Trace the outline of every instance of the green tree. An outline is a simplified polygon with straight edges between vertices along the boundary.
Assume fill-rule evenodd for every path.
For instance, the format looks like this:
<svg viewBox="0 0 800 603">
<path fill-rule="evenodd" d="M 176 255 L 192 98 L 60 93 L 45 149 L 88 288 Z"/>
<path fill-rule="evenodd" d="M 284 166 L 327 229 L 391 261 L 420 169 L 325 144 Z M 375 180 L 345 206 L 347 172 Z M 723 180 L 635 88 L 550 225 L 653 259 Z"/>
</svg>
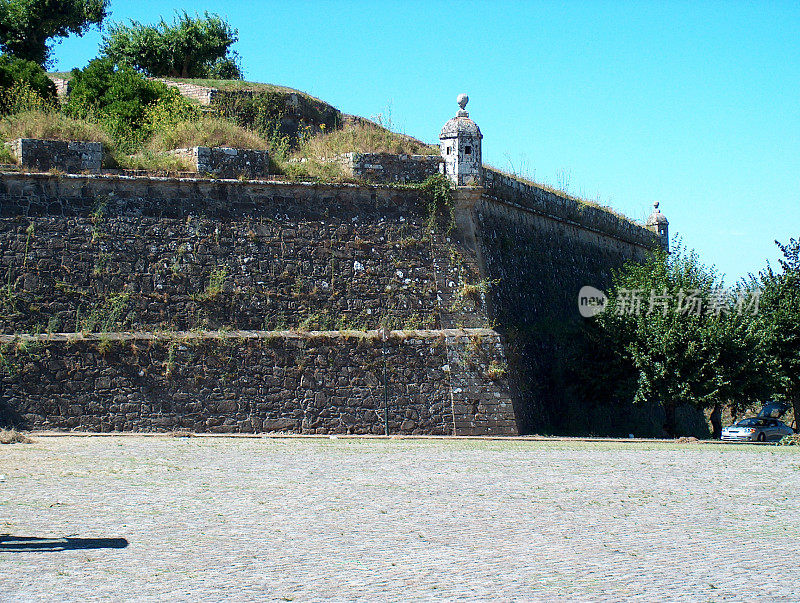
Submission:
<svg viewBox="0 0 800 603">
<path fill-rule="evenodd" d="M 100 25 L 107 14 L 108 0 L 0 0 L 0 49 L 17 57 L 32 61 L 43 66 L 48 62 L 50 51 L 49 41 L 53 38 L 62 38 L 72 34 L 83 35 L 91 25 Z"/>
<path fill-rule="evenodd" d="M 589 325 L 589 339 L 602 353 L 591 372 L 596 392 L 605 390 L 607 399 L 631 396 L 634 403 L 657 402 L 663 406 L 666 418 L 664 428 L 668 435 L 677 436 L 676 409 L 683 403 L 703 409 L 714 408 L 743 399 L 763 398 L 769 387 L 765 380 L 769 361 L 752 315 L 736 310 L 735 297 L 726 293 L 714 270 L 704 267 L 694 253 L 688 253 L 679 246 L 670 256 L 659 250 L 642 264 L 630 263 L 614 275 L 614 284 L 606 310 L 594 318 Z"/>
<path fill-rule="evenodd" d="M 189 78 L 223 76 L 229 79 L 241 79 L 241 74 L 236 53 L 229 50 L 238 38 L 238 31 L 217 15 L 205 13 L 203 18 L 189 16 L 185 11 L 177 16 L 172 25 L 162 19 L 157 25 L 147 25 L 132 20 L 129 25 L 115 24 L 110 27 L 108 35 L 104 36 L 101 52 L 115 62 L 129 64 L 151 76 L 163 76 Z"/>
<path fill-rule="evenodd" d="M 769 353 L 777 366 L 778 382 L 776 389 L 777 396 L 791 403 L 793 407 L 795 420 L 795 431 L 800 427 L 800 239 L 791 239 L 787 245 L 776 242 L 784 257 L 780 261 L 781 271 L 777 272 L 769 266 L 754 280 L 760 287 L 762 292 L 758 317 L 762 335 L 767 343 Z"/>
</svg>

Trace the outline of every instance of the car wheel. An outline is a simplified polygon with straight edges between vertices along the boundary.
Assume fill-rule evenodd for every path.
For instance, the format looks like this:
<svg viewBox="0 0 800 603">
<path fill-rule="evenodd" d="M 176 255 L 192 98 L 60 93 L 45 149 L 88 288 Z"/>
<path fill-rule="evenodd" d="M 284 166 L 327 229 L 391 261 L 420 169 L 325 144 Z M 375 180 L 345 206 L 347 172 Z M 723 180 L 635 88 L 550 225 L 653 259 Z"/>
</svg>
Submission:
<svg viewBox="0 0 800 603">
<path fill-rule="evenodd" d="M 757 439 L 760 442 L 764 442 L 765 440 L 765 435 L 762 431 L 762 433 L 759 433 Z"/>
</svg>

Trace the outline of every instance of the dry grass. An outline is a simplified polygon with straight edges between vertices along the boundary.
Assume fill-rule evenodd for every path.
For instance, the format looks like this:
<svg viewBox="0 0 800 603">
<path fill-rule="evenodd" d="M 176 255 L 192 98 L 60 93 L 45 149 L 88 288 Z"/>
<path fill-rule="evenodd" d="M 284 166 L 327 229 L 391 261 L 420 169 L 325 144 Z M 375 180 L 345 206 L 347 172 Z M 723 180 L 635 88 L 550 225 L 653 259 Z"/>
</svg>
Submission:
<svg viewBox="0 0 800 603">
<path fill-rule="evenodd" d="M 58 112 L 34 111 L 27 111 L 4 117 L 0 123 L 0 139 L 8 141 L 20 138 L 48 139 L 53 140 L 102 142 L 105 147 L 113 147 L 113 141 L 98 125 L 88 121 L 71 119 Z"/>
<path fill-rule="evenodd" d="M 331 158 L 350 152 L 431 155 L 437 155 L 439 151 L 438 147 L 426 144 L 409 136 L 395 133 L 385 128 L 366 120 L 359 120 L 345 125 L 342 129 L 318 135 L 303 142 L 297 153 L 297 157 L 314 158 Z"/>
<path fill-rule="evenodd" d="M 147 150 L 156 153 L 181 148 L 189 148 L 198 146 L 215 147 L 228 147 L 240 149 L 253 149 L 264 150 L 269 148 L 269 142 L 252 131 L 240 127 L 226 120 L 215 118 L 205 118 L 195 121 L 185 121 L 156 133 L 147 146 Z"/>
<path fill-rule="evenodd" d="M 282 161 L 276 157 L 275 164 L 280 174 L 286 178 L 295 181 L 312 180 L 324 182 L 357 182 L 345 169 L 343 163 L 336 161 L 327 161 L 311 158 L 304 158 L 301 163 L 300 158 L 296 158 L 292 161 Z"/>
<path fill-rule="evenodd" d="M 30 443 L 33 441 L 22 433 L 12 428 L 13 429 L 0 429 L 0 444 L 26 443 Z"/>
</svg>

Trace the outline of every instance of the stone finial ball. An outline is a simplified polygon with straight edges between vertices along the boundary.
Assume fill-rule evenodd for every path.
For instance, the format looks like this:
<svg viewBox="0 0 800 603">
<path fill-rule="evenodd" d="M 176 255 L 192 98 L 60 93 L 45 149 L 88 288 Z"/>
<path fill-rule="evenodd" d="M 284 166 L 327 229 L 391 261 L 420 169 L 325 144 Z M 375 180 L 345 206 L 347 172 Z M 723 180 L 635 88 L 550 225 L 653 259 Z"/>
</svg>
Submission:
<svg viewBox="0 0 800 603">
<path fill-rule="evenodd" d="M 457 100 L 458 105 L 462 108 L 460 109 L 465 109 L 466 106 L 469 101 L 469 98 L 467 94 L 463 93 L 458 95 Z"/>
</svg>

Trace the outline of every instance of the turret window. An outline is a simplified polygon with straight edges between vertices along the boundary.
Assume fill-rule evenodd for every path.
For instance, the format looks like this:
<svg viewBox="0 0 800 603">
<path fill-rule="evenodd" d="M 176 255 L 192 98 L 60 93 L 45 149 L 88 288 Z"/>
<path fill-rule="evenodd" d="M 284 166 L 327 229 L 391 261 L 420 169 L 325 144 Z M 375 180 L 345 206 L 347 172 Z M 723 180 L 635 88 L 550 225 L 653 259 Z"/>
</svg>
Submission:
<svg viewBox="0 0 800 603">
<path fill-rule="evenodd" d="M 472 151 L 472 147 L 470 146 L 466 146 L 465 149 L 465 153 L 466 155 L 470 155 Z"/>
</svg>

